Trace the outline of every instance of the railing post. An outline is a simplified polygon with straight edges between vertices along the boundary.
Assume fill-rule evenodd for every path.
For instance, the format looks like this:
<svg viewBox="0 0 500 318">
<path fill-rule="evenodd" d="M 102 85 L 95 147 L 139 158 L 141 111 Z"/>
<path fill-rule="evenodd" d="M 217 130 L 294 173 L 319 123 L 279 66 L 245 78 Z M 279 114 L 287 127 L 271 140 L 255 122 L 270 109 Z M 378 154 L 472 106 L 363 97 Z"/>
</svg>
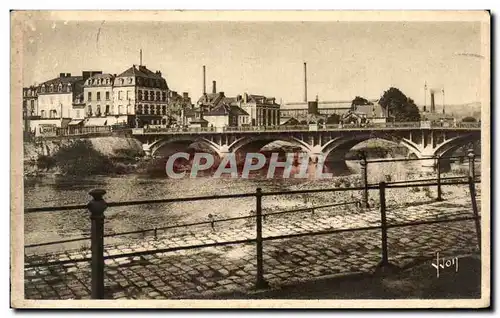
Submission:
<svg viewBox="0 0 500 318">
<path fill-rule="evenodd" d="M 268 287 L 268 283 L 264 280 L 263 271 L 263 252 L 262 229 L 262 192 L 261 188 L 257 188 L 256 193 L 256 243 L 257 263 L 257 267 L 256 288 L 259 289 Z"/>
<path fill-rule="evenodd" d="M 468 179 L 468 180 L 471 198 L 471 201 L 474 215 L 475 219 L 474 218 L 475 223 L 477 238 L 478 245 L 480 250 L 481 250 L 481 230 L 479 216 L 476 198 L 476 192 L 474 180 L 470 175 Z"/>
<path fill-rule="evenodd" d="M 384 182 L 379 182 L 380 204 L 381 223 L 382 237 L 382 258 L 381 265 L 384 266 L 388 264 L 388 260 L 387 239 L 387 229 L 386 210 L 386 206 L 385 191 L 386 183 Z"/>
<path fill-rule="evenodd" d="M 442 195 L 441 180 L 441 158 L 439 155 L 437 158 L 437 166 L 436 164 L 437 172 L 437 201 L 443 201 Z"/>
<path fill-rule="evenodd" d="M 88 193 L 94 198 L 88 204 L 87 206 L 90 212 L 91 226 L 91 299 L 104 299 L 104 212 L 107 207 L 107 205 L 102 196 L 107 192 L 102 189 L 94 189 Z"/>
<path fill-rule="evenodd" d="M 368 174 L 367 167 L 368 163 L 366 157 L 366 156 L 363 152 L 361 159 L 360 166 L 361 164 L 361 171 L 363 187 L 364 187 L 363 192 L 363 196 L 362 201 L 364 209 L 365 208 L 369 208 L 369 205 L 368 200 L 369 202 L 368 193 Z"/>
<path fill-rule="evenodd" d="M 468 151 L 469 165 L 469 176 L 473 178 L 474 181 L 475 175 L 475 154 L 473 149 L 471 147 Z"/>
<path fill-rule="evenodd" d="M 386 200 L 385 196 L 386 182 L 379 182 L 380 206 L 381 223 L 382 255 L 382 261 L 378 264 L 377 269 L 379 271 L 386 271 L 391 270 L 397 268 L 396 266 L 389 263 L 388 256 L 387 228 L 386 209 Z"/>
</svg>

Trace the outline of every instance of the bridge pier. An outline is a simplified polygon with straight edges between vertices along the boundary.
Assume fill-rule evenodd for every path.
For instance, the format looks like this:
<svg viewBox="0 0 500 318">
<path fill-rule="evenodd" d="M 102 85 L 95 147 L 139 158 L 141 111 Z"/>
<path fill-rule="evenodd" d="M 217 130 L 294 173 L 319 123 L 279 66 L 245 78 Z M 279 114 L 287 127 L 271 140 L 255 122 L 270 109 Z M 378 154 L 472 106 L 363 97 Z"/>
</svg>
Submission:
<svg viewBox="0 0 500 318">
<path fill-rule="evenodd" d="M 425 159 L 420 161 L 421 163 L 421 168 L 423 172 L 427 172 L 432 173 L 435 171 L 436 165 L 436 158 L 433 156 L 422 156 L 422 158 Z"/>
</svg>

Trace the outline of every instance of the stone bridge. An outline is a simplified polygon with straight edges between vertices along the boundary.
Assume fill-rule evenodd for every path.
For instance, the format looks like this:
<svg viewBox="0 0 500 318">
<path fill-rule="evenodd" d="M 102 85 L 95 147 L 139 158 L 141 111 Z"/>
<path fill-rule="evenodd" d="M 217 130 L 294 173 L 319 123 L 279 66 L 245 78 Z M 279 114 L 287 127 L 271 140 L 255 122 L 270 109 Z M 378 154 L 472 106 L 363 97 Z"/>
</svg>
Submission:
<svg viewBox="0 0 500 318">
<path fill-rule="evenodd" d="M 325 157 L 327 161 L 342 161 L 349 150 L 358 143 L 375 138 L 391 141 L 404 146 L 409 149 L 409 154 L 421 158 L 447 157 L 458 148 L 480 140 L 481 133 L 480 124 L 460 124 L 448 126 L 426 125 L 419 123 L 394 123 L 386 124 L 382 127 L 364 127 L 331 125 L 327 126 L 312 125 L 308 126 L 296 126 L 284 127 L 280 126 L 264 127 L 239 127 L 220 129 L 213 129 L 201 128 L 189 130 L 178 130 L 153 128 L 149 129 L 141 128 L 133 130 L 133 135 L 143 143 L 143 148 L 147 155 L 154 156 L 162 148 L 177 145 L 188 146 L 196 142 L 203 145 L 221 158 L 229 153 L 242 154 L 259 151 L 264 146 L 275 141 L 284 141 L 289 142 L 299 147 L 313 159 L 321 155 Z M 424 161 L 423 165 L 434 166 L 434 160 Z"/>
</svg>

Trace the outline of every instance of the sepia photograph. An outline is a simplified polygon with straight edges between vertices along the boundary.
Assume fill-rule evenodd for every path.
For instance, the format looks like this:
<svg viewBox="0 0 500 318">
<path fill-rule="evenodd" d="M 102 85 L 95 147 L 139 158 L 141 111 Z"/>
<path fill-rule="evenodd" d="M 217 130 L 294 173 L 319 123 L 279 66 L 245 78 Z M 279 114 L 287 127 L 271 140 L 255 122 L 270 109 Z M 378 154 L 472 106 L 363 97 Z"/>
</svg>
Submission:
<svg viewBox="0 0 500 318">
<path fill-rule="evenodd" d="M 263 308 L 487 308 L 490 304 L 490 13 L 484 11 L 11 11 L 11 306 L 15 308 L 212 308 L 216 307 Z"/>
</svg>

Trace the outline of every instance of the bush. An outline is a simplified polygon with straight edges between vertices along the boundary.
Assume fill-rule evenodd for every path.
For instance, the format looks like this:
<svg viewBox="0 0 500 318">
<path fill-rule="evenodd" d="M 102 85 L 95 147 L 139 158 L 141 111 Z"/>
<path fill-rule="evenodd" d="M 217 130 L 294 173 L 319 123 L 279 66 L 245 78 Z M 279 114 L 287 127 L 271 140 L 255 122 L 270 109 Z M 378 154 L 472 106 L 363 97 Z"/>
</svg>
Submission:
<svg viewBox="0 0 500 318">
<path fill-rule="evenodd" d="M 71 144 L 63 146 L 54 154 L 53 159 L 63 174 L 69 175 L 82 176 L 108 173 L 114 169 L 113 165 L 110 159 L 101 153 L 94 149 L 90 141 L 86 140 L 78 140 Z"/>
<path fill-rule="evenodd" d="M 55 166 L 56 162 L 55 159 L 49 156 L 43 155 L 42 155 L 38 157 L 37 161 L 37 165 L 38 169 L 41 169 L 48 170 Z"/>
</svg>

